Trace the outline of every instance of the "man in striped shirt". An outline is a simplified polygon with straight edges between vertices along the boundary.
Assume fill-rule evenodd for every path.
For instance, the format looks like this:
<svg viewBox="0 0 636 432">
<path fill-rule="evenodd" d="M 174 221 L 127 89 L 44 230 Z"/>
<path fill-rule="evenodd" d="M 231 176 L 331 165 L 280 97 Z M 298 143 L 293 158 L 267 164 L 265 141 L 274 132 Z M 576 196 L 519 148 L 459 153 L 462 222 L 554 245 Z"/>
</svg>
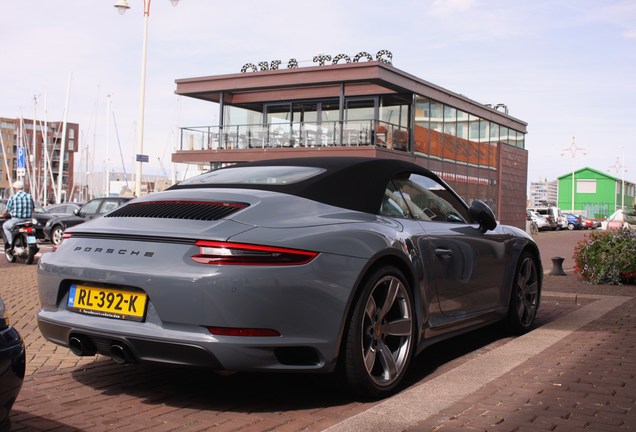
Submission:
<svg viewBox="0 0 636 432">
<path fill-rule="evenodd" d="M 12 243 L 12 236 L 11 231 L 17 223 L 31 219 L 34 206 L 34 202 L 32 196 L 23 190 L 24 186 L 23 182 L 19 180 L 13 183 L 14 194 L 9 199 L 6 207 L 2 213 L 2 217 L 6 217 L 7 213 L 12 217 L 3 224 L 3 230 L 5 238 L 5 248 L 9 247 Z"/>
</svg>

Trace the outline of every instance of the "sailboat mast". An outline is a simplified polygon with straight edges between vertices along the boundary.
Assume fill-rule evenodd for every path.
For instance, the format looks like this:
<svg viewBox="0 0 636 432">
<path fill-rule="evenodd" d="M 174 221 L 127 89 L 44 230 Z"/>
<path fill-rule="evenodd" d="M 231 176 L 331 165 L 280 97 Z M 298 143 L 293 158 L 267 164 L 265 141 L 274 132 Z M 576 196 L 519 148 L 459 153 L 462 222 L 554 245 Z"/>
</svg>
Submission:
<svg viewBox="0 0 636 432">
<path fill-rule="evenodd" d="M 110 123 L 111 101 L 111 95 L 107 93 L 106 123 L 106 171 L 105 175 L 106 181 L 106 187 L 105 189 L 107 198 L 110 194 Z"/>
<path fill-rule="evenodd" d="M 2 135 L 2 133 L 0 133 L 0 144 L 2 148 L 2 153 L 5 167 L 5 171 L 7 178 L 9 186 L 9 189 L 12 190 L 11 187 L 11 176 L 8 163 L 6 150 L 5 149 L 4 141 Z"/>
<path fill-rule="evenodd" d="M 33 194 L 35 201 L 39 201 L 39 186 L 38 177 L 37 154 L 37 107 L 38 103 L 37 99 L 37 95 L 34 95 L 34 114 L 32 126 L 32 150 L 29 159 L 31 163 L 31 173 L 30 177 L 31 185 L 31 193 Z"/>
<path fill-rule="evenodd" d="M 57 186 L 56 203 L 60 204 L 61 200 L 62 190 L 62 185 L 64 162 L 64 157 L 66 141 L 67 124 L 68 108 L 70 96 L 70 92 L 72 76 L 72 71 L 69 75 L 69 80 L 67 93 L 65 105 L 64 114 L 62 133 L 62 139 L 60 147 L 59 166 L 58 176 L 57 181 Z"/>
<path fill-rule="evenodd" d="M 45 92 L 45 94 L 44 124 L 43 147 L 44 152 L 43 169 L 43 187 L 44 192 L 43 194 L 45 207 L 48 203 L 48 177 L 47 175 L 50 169 L 49 165 L 48 142 L 47 106 L 47 96 Z"/>
</svg>

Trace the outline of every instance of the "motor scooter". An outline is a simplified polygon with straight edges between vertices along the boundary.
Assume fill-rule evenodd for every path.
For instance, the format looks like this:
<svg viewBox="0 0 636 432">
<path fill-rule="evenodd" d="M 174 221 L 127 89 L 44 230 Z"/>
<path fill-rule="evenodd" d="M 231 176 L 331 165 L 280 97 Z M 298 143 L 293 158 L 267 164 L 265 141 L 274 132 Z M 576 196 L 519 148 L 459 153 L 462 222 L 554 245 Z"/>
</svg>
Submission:
<svg viewBox="0 0 636 432">
<path fill-rule="evenodd" d="M 2 235 L 4 242 L 4 252 L 6 260 L 10 263 L 15 263 L 18 259 L 22 261 L 26 264 L 33 264 L 35 256 L 39 250 L 36 240 L 36 234 L 31 221 L 24 221 L 16 224 L 12 230 L 12 236 L 13 240 L 11 245 L 7 244 L 5 236 L 3 231 Z"/>
</svg>

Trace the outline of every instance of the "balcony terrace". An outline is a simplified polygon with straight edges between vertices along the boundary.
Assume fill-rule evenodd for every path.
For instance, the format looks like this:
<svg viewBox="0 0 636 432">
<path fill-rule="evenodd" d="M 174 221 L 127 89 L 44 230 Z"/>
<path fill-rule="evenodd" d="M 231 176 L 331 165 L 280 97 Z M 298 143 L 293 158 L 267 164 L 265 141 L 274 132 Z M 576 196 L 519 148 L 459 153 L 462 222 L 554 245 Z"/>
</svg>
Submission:
<svg viewBox="0 0 636 432">
<path fill-rule="evenodd" d="M 408 128 L 385 122 L 373 120 L 366 121 L 340 122 L 300 122 L 260 124 L 249 124 L 218 126 L 186 127 L 181 128 L 180 151 L 205 150 L 268 149 L 290 147 L 294 148 L 303 147 L 364 146 L 374 146 L 404 151 L 408 151 L 409 132 Z"/>
<path fill-rule="evenodd" d="M 355 156 L 377 157 L 379 151 L 386 153 L 393 153 L 393 157 L 402 158 L 411 158 L 409 147 L 410 132 L 408 127 L 371 119 L 371 120 L 306 122 L 276 122 L 264 124 L 239 124 L 192 127 L 181 128 L 179 149 L 173 155 L 173 161 L 190 163 L 194 160 L 209 160 L 211 168 L 226 163 L 232 163 L 271 158 L 316 156 L 317 151 L 322 155 Z"/>
</svg>

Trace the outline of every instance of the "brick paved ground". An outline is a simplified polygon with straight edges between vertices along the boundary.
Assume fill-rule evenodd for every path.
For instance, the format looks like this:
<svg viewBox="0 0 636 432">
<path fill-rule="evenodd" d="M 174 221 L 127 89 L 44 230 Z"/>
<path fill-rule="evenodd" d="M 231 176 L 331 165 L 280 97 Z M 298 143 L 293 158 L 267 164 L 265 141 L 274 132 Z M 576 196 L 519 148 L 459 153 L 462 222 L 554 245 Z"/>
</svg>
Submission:
<svg viewBox="0 0 636 432">
<path fill-rule="evenodd" d="M 138 365 L 129 367 L 116 364 L 106 357 L 79 358 L 62 348 L 44 341 L 37 330 L 35 315 L 38 305 L 34 266 L 10 265 L 0 261 L 0 291 L 12 314 L 12 320 L 25 339 L 28 354 L 27 377 L 12 414 L 12 431 L 222 431 L 320 431 L 365 413 L 381 404 L 356 400 L 338 391 L 337 386 L 325 376 L 248 374 L 220 377 L 204 371 Z M 636 369 L 634 350 L 636 344 L 635 303 L 632 299 L 601 318 L 574 332 L 549 348 L 431 417 L 423 418 L 404 430 L 411 432 L 439 430 L 515 431 L 542 430 L 568 431 L 583 428 L 595 431 L 636 430 Z M 439 377 L 453 378 L 453 370 L 506 346 L 511 340 L 490 327 L 429 348 L 416 359 L 408 377 L 409 387 L 401 394 L 406 394 Z M 636 296 L 636 287 L 590 286 L 583 284 L 571 273 L 564 277 L 546 277 L 546 296 L 538 318 L 538 325 L 554 323 L 593 301 L 587 294 Z M 539 233 L 538 240 L 544 256 L 569 255 L 563 245 L 578 238 L 571 233 Z M 428 400 L 418 400 L 423 407 Z"/>
<path fill-rule="evenodd" d="M 636 430 L 636 310 L 636 287 L 610 287 L 586 286 L 572 276 L 560 277 L 551 276 L 546 280 L 546 287 L 563 292 L 575 292 L 583 296 L 587 293 L 628 294 L 631 299 L 601 318 L 572 333 L 561 342 L 552 346 L 500 378 L 490 383 L 449 409 L 410 428 L 409 432 L 468 430 L 473 431 L 572 431 L 582 429 L 593 431 L 613 431 Z"/>
</svg>

